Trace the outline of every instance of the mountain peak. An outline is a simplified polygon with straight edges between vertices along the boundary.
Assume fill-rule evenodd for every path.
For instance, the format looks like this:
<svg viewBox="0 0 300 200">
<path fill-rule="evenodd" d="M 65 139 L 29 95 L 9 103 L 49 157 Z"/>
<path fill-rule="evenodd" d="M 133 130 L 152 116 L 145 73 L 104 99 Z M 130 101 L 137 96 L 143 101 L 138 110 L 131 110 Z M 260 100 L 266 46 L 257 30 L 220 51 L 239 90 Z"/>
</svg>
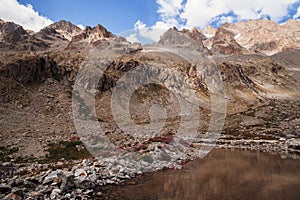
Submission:
<svg viewBox="0 0 300 200">
<path fill-rule="evenodd" d="M 86 30 L 81 31 L 81 33 L 75 36 L 72 40 L 72 42 L 76 42 L 85 41 L 89 43 L 93 43 L 99 40 L 101 40 L 105 38 L 109 38 L 114 37 L 114 35 L 106 29 L 106 28 L 99 24 L 96 25 L 96 26 L 92 28 L 93 27 L 88 26 L 84 29 Z"/>
<path fill-rule="evenodd" d="M 162 35 L 160 40 L 158 43 L 162 45 L 165 45 L 171 47 L 175 47 L 182 48 L 190 50 L 196 50 L 200 52 L 206 52 L 207 49 L 203 46 L 202 41 L 201 39 L 203 35 L 199 34 L 199 32 L 194 33 L 186 29 L 181 30 L 183 31 L 178 31 L 177 27 L 172 27 L 174 28 L 171 28 Z"/>
<path fill-rule="evenodd" d="M 216 34 L 216 29 L 213 27 L 209 25 L 207 26 L 206 26 L 203 32 L 203 33 L 206 37 L 210 38 Z"/>
<path fill-rule="evenodd" d="M 60 21 L 54 23 L 48 26 L 48 27 L 56 29 L 66 29 L 70 32 L 73 32 L 71 31 L 75 30 L 77 31 L 82 30 L 77 26 L 68 21 L 64 20 L 60 20 Z"/>
<path fill-rule="evenodd" d="M 3 41 L 11 43 L 16 42 L 22 39 L 23 37 L 28 35 L 28 33 L 24 30 L 22 26 L 19 25 L 12 22 L 6 22 L 2 20 L 0 22 L 0 37 Z"/>
<path fill-rule="evenodd" d="M 238 54 L 242 53 L 243 49 L 243 47 L 237 43 L 235 39 L 234 38 L 234 34 L 231 32 L 222 27 L 218 29 L 217 29 L 216 33 L 212 40 L 212 51 L 215 53 L 219 53 L 225 55 L 231 55 Z"/>
<path fill-rule="evenodd" d="M 62 20 L 59 21 L 54 23 L 44 28 L 45 29 L 52 29 L 54 30 L 61 35 L 66 39 L 70 41 L 71 41 L 74 36 L 79 34 L 83 31 L 80 28 L 68 21 Z"/>
</svg>

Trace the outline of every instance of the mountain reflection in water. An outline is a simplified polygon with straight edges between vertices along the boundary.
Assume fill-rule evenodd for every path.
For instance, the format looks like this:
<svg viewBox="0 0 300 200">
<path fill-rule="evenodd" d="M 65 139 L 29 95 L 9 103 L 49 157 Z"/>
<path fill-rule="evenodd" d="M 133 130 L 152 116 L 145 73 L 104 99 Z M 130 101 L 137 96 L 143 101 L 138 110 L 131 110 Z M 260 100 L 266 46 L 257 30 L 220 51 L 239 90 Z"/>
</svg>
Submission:
<svg viewBox="0 0 300 200">
<path fill-rule="evenodd" d="M 279 199 L 300 200 L 300 159 L 283 159 L 277 155 L 271 155 L 264 153 L 247 151 L 215 149 L 207 156 L 203 159 L 190 162 L 185 165 L 182 170 L 167 170 L 145 175 L 140 179 L 136 185 L 130 185 L 130 181 L 124 186 L 117 187 L 113 193 L 118 195 L 118 199 L 179 199 L 177 200 L 194 199 L 214 200 L 223 199 L 235 199 L 239 200 L 248 199 L 270 199 L 275 200 Z"/>
</svg>

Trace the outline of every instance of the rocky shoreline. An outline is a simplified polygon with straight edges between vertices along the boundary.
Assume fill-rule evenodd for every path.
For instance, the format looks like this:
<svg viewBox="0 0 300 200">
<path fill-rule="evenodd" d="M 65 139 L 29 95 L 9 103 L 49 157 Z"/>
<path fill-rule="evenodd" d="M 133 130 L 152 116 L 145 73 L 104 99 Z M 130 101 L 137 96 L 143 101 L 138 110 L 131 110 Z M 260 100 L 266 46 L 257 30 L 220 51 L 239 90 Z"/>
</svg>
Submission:
<svg viewBox="0 0 300 200">
<path fill-rule="evenodd" d="M 0 198 L 3 199 L 89 199 L 105 199 L 106 190 L 113 190 L 113 185 L 121 184 L 128 180 L 141 176 L 143 173 L 140 169 L 141 166 L 133 166 L 128 167 L 124 161 L 111 159 L 103 162 L 96 158 L 71 161 L 60 161 L 53 163 L 44 164 L 34 163 L 20 164 L 9 162 L 2 162 L 0 165 Z M 282 158 L 288 158 L 299 159 L 300 151 L 300 140 L 294 138 L 286 140 L 282 138 L 278 140 L 263 141 L 249 140 L 231 140 L 219 139 L 215 148 L 232 148 L 244 150 L 261 151 L 276 154 L 280 154 Z M 185 159 L 179 160 L 175 163 L 167 168 L 172 168 L 181 169 L 182 165 L 187 162 L 196 158 L 196 155 L 188 155 Z M 153 162 L 152 167 L 153 171 L 164 170 L 167 167 L 161 167 Z M 195 142 L 194 146 L 198 146 Z"/>
</svg>

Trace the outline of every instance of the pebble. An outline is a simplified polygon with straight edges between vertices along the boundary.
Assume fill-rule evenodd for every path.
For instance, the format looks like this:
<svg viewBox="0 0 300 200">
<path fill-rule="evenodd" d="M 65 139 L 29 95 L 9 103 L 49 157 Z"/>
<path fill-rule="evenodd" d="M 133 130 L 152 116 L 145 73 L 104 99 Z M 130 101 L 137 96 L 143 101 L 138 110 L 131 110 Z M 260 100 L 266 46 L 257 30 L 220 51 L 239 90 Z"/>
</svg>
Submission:
<svg viewBox="0 0 300 200">
<path fill-rule="evenodd" d="M 58 178 L 58 175 L 56 171 L 53 172 L 52 172 L 47 176 L 45 178 L 43 184 L 47 184 L 51 182 L 53 182 L 54 179 Z"/>
<path fill-rule="evenodd" d="M 53 189 L 50 195 L 50 199 L 56 199 L 59 197 L 59 193 L 60 195 L 62 191 L 59 189 Z"/>
<path fill-rule="evenodd" d="M 0 166 L 7 167 L 12 166 L 12 163 L 8 162 L 4 162 L 0 164 L 2 165 Z"/>
<path fill-rule="evenodd" d="M 86 177 L 87 175 L 86 171 L 83 169 L 76 169 L 75 172 L 75 177 Z"/>
</svg>

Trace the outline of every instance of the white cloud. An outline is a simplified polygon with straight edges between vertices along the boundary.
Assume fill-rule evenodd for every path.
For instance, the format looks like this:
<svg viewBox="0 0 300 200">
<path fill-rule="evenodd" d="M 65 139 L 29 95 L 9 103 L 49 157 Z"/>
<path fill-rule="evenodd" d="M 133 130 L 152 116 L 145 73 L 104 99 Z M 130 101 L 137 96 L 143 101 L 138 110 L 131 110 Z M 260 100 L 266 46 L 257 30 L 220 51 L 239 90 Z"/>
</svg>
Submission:
<svg viewBox="0 0 300 200">
<path fill-rule="evenodd" d="M 298 11 L 297 12 L 293 17 L 295 19 L 299 18 L 300 16 L 300 7 L 298 7 Z"/>
<path fill-rule="evenodd" d="M 32 5 L 30 5 L 30 4 L 26 6 L 19 4 L 17 0 L 0 0 L 0 18 L 4 20 L 5 21 L 11 21 L 20 25 L 25 29 L 29 29 L 31 30 L 38 31 L 42 28 L 53 23 L 51 20 L 41 15 L 33 9 Z"/>
<path fill-rule="evenodd" d="M 139 43 L 140 43 L 140 42 L 137 37 L 137 33 L 134 33 L 130 34 L 130 35 L 126 37 L 126 40 L 132 43 L 136 42 Z"/>
<path fill-rule="evenodd" d="M 161 34 L 165 32 L 168 28 L 175 26 L 179 28 L 189 28 L 196 27 L 203 28 L 213 22 L 220 25 L 226 22 L 231 23 L 242 20 L 253 19 L 259 19 L 268 16 L 275 22 L 280 22 L 283 18 L 289 14 L 289 6 L 300 1 L 298 0 L 222 0 L 185 0 L 185 4 L 183 0 L 155 0 L 159 7 L 157 11 L 161 17 L 153 26 L 149 26 L 139 20 L 135 23 L 134 27 L 137 32 L 144 37 L 148 38 L 155 41 L 159 40 Z M 298 8 L 298 13 L 293 17 L 296 18 L 300 16 L 300 8 Z"/>
<path fill-rule="evenodd" d="M 211 20 L 216 22 L 218 26 L 220 26 L 225 23 L 233 23 L 235 18 L 232 16 L 218 16 L 214 18 Z"/>
<path fill-rule="evenodd" d="M 284 16 L 288 15 L 288 7 L 294 3 L 298 2 L 299 0 L 243 0 L 244 1 L 238 0 L 188 0 L 184 7 L 183 11 L 180 16 L 181 18 L 186 20 L 186 27 L 192 27 L 197 26 L 203 28 L 211 22 L 212 22 L 215 17 L 223 15 L 232 12 L 236 15 L 238 20 L 249 19 L 258 19 L 264 16 L 270 16 L 271 19 L 277 22 L 279 22 Z M 228 22 L 231 20 L 230 18 Z"/>
<path fill-rule="evenodd" d="M 165 21 L 171 18 L 178 16 L 180 14 L 180 10 L 184 9 L 183 8 L 183 0 L 157 0 L 156 2 L 159 6 L 159 8 L 157 12 L 161 15 L 162 20 Z"/>
<path fill-rule="evenodd" d="M 143 37 L 149 39 L 153 41 L 159 41 L 161 35 L 167 30 L 172 27 L 176 26 L 176 27 L 180 26 L 180 24 L 176 18 L 178 18 L 181 11 L 182 11 L 183 7 L 183 0 L 156 0 L 156 2 L 159 6 L 158 11 L 157 11 L 160 15 L 160 20 L 155 23 L 155 24 L 151 26 L 147 26 L 146 24 L 139 20 L 134 24 L 134 28 L 137 33 L 138 34 Z"/>
<path fill-rule="evenodd" d="M 166 22 L 160 21 L 156 22 L 153 26 L 149 27 L 146 26 L 146 24 L 140 21 L 137 21 L 134 26 L 135 31 L 141 36 L 145 38 L 149 39 L 153 41 L 159 41 L 161 35 L 167 30 L 171 27 L 178 25 L 179 24 L 175 21 L 170 21 Z"/>
</svg>

